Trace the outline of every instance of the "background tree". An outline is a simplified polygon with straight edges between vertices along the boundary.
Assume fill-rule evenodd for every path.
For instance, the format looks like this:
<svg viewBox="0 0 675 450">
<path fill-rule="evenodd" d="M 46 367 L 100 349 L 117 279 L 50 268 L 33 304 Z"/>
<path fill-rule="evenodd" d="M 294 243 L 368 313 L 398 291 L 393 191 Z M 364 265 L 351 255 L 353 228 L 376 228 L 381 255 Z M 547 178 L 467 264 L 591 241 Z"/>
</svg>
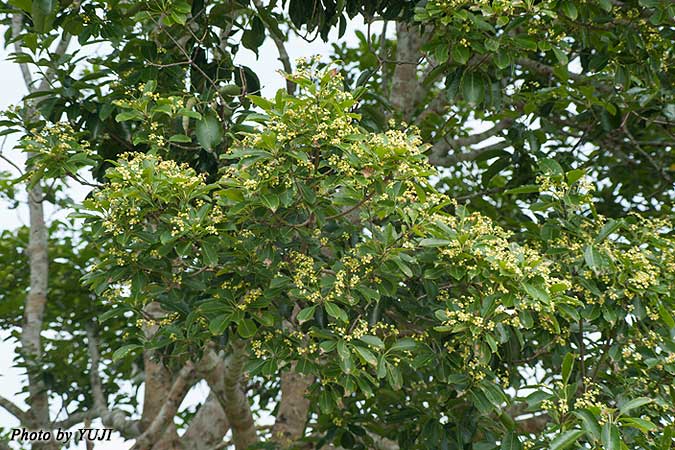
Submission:
<svg viewBox="0 0 675 450">
<path fill-rule="evenodd" d="M 673 83 L 673 5 L 666 1 L 414 2 L 277 3 L 199 2 L 34 2 L 5 3 L 6 36 L 31 92 L 22 106 L 6 113 L 5 133 L 21 130 L 28 163 L 19 182 L 28 185 L 31 228 L 2 235 L 3 261 L 24 261 L 22 266 L 3 265 L 8 285 L 2 294 L 3 323 L 13 327 L 21 344 L 18 361 L 28 372 L 28 412 L 3 398 L 0 404 L 29 428 L 72 426 L 99 418 L 141 448 L 283 447 L 406 448 L 670 448 L 672 441 L 672 301 L 673 248 L 671 236 Z M 305 63 L 272 101 L 256 97 L 261 85 L 254 72 L 233 62 L 240 45 L 256 51 L 268 36 L 277 46 L 282 68 L 294 71 L 283 43 L 288 33 L 325 40 L 333 27 L 341 34 L 358 14 L 367 24 L 358 49 L 335 44 L 335 64 L 317 74 Z M 98 191 L 85 206 L 94 212 L 83 234 L 75 224 L 45 224 L 42 209 L 45 200 L 72 209 L 62 192 L 66 178 L 89 184 Z M 203 378 L 212 392 L 197 411 L 179 409 L 188 390 Z M 84 58 L 69 49 L 72 35 L 82 47 L 101 40 L 112 45 L 102 56 Z M 141 407 L 135 397 L 111 396 L 122 383 L 146 387 Z M 50 417 L 48 405 L 59 397 L 64 405 L 58 417 Z M 63 331 L 46 344 L 39 331 L 47 328 Z M 83 274 L 92 291 L 73 287 Z M 276 418 L 273 427 L 257 427 L 267 415 Z M 90 167 L 94 182 L 83 181 Z"/>
</svg>

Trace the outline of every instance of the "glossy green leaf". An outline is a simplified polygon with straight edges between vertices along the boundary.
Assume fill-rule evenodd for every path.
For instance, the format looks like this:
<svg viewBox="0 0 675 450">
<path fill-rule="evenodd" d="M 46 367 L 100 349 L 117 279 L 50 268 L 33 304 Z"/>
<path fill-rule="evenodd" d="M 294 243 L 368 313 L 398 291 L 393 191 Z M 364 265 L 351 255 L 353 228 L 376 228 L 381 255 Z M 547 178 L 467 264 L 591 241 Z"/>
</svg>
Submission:
<svg viewBox="0 0 675 450">
<path fill-rule="evenodd" d="M 462 93 L 465 100 L 471 104 L 478 104 L 482 102 L 485 96 L 484 80 L 482 75 L 474 71 L 464 72 L 462 80 Z"/>
<path fill-rule="evenodd" d="M 500 450 L 522 450 L 523 448 L 522 444 L 519 439 L 517 435 L 513 432 L 508 432 L 504 437 L 500 446 Z"/>
<path fill-rule="evenodd" d="M 252 337 L 256 334 L 257 330 L 257 326 L 252 319 L 245 319 L 238 323 L 237 331 L 240 337 L 247 339 Z"/>
<path fill-rule="evenodd" d="M 604 449 L 609 450 L 621 450 L 621 445 L 622 443 L 619 430 L 615 424 L 608 422 L 603 426 L 602 430 L 601 439 Z"/>
<path fill-rule="evenodd" d="M 619 414 L 623 415 L 635 409 L 653 402 L 653 400 L 645 397 L 639 397 L 628 401 L 622 404 L 619 409 Z"/>
<path fill-rule="evenodd" d="M 212 113 L 206 115 L 196 124 L 195 133 L 198 143 L 206 150 L 212 150 L 223 141 L 223 129 L 220 121 L 216 115 Z"/>
<path fill-rule="evenodd" d="M 563 450 L 569 448 L 576 443 L 579 438 L 584 435 L 584 431 L 580 430 L 569 430 L 560 434 L 552 441 L 550 445 L 549 450 Z"/>
<path fill-rule="evenodd" d="M 325 302 L 324 305 L 326 311 L 330 316 L 339 320 L 343 322 L 348 322 L 348 317 L 345 311 L 340 307 L 336 304 L 331 302 Z"/>
<path fill-rule="evenodd" d="M 115 350 L 112 356 L 112 361 L 115 362 L 126 357 L 130 353 L 135 350 L 143 347 L 138 344 L 128 344 L 130 345 L 125 345 Z"/>
</svg>

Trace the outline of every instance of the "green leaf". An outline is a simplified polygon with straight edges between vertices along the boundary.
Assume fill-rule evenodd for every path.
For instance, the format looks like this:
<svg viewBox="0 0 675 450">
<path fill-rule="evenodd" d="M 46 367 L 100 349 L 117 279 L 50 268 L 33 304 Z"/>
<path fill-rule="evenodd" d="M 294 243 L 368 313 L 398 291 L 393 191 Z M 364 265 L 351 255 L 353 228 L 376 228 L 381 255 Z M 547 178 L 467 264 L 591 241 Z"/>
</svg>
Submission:
<svg viewBox="0 0 675 450">
<path fill-rule="evenodd" d="M 143 119 L 143 115 L 140 111 L 134 110 L 128 110 L 130 111 L 125 111 L 116 115 L 114 119 L 118 122 L 121 122 L 131 120 L 139 120 Z"/>
<path fill-rule="evenodd" d="M 564 432 L 556 437 L 550 444 L 549 450 L 562 450 L 567 448 L 574 444 L 584 433 L 584 431 L 578 430 L 570 430 Z"/>
<path fill-rule="evenodd" d="M 636 417 L 623 417 L 618 420 L 625 426 L 629 426 L 638 429 L 644 433 L 651 432 L 649 431 L 654 431 L 658 428 L 654 423 L 649 420 Z"/>
<path fill-rule="evenodd" d="M 176 135 L 172 135 L 169 139 L 170 142 L 185 143 L 189 143 L 193 140 L 188 136 L 183 134 L 174 134 Z"/>
<path fill-rule="evenodd" d="M 675 326 L 675 321 L 670 313 L 664 306 L 660 301 L 658 305 L 659 314 L 664 323 L 670 328 L 674 328 Z"/>
<path fill-rule="evenodd" d="M 612 4 L 611 0 L 598 0 L 598 3 L 599 5 L 604 11 L 609 12 L 612 10 Z"/>
<path fill-rule="evenodd" d="M 364 347 L 363 347 L 356 345 L 353 347 L 356 351 L 369 365 L 376 366 L 377 364 L 377 359 L 375 355 L 369 350 Z"/>
<path fill-rule="evenodd" d="M 522 450 L 523 446 L 518 437 L 514 432 L 510 431 L 504 437 L 500 446 L 500 450 Z"/>
<path fill-rule="evenodd" d="M 413 339 L 409 338 L 401 338 L 394 343 L 389 349 L 389 351 L 401 351 L 412 350 L 417 347 L 417 343 Z"/>
<path fill-rule="evenodd" d="M 339 320 L 343 322 L 348 322 L 348 316 L 344 310 L 334 303 L 330 302 L 325 302 L 324 305 L 326 311 L 330 316 Z"/>
<path fill-rule="evenodd" d="M 594 243 L 600 243 L 622 226 L 623 222 L 620 220 L 609 219 L 605 224 L 595 239 Z"/>
<path fill-rule="evenodd" d="M 577 356 L 572 353 L 567 353 L 564 358 L 562 364 L 562 383 L 567 384 L 569 380 L 574 364 L 575 356 Z"/>
<path fill-rule="evenodd" d="M 562 2 L 561 7 L 564 14 L 572 20 L 576 20 L 578 16 L 578 11 L 575 4 L 572 1 L 568 0 Z"/>
<path fill-rule="evenodd" d="M 261 198 L 262 203 L 269 209 L 273 212 L 276 212 L 279 206 L 280 202 L 279 197 L 275 194 L 263 194 Z"/>
<path fill-rule="evenodd" d="M 237 328 L 238 333 L 243 339 L 247 339 L 255 335 L 257 330 L 257 326 L 252 319 L 243 319 L 239 324 Z"/>
<path fill-rule="evenodd" d="M 504 69 L 509 66 L 510 66 L 511 62 L 511 59 L 508 53 L 507 53 L 503 50 L 499 50 L 499 51 L 494 57 L 494 61 L 496 66 L 500 69 Z"/>
<path fill-rule="evenodd" d="M 527 194 L 532 193 L 539 192 L 539 185 L 524 185 L 519 187 L 511 189 L 505 191 L 506 194 L 512 194 L 516 195 L 521 194 Z"/>
<path fill-rule="evenodd" d="M 196 123 L 195 133 L 198 143 L 205 149 L 211 151 L 223 141 L 223 129 L 217 116 L 213 113 L 209 113 Z"/>
<path fill-rule="evenodd" d="M 525 50 L 536 51 L 538 47 L 536 41 L 527 37 L 520 36 L 522 37 L 517 37 L 513 38 L 514 43 L 519 47 Z"/>
<path fill-rule="evenodd" d="M 592 244 L 586 247 L 584 254 L 584 259 L 589 268 L 595 271 L 601 268 L 605 265 L 605 261 L 603 256 Z"/>
<path fill-rule="evenodd" d="M 210 320 L 209 325 L 209 331 L 212 335 L 217 336 L 222 335 L 227 327 L 230 323 L 232 318 L 231 314 L 221 314 Z"/>
<path fill-rule="evenodd" d="M 665 427 L 659 446 L 659 450 L 671 450 L 672 446 L 673 427 L 672 425 Z"/>
<path fill-rule="evenodd" d="M 630 400 L 622 405 L 619 409 L 619 414 L 622 415 L 632 410 L 653 402 L 651 401 L 653 400 L 645 397 L 639 397 L 634 399 Z"/>
<path fill-rule="evenodd" d="M 351 353 L 346 343 L 343 339 L 342 339 L 337 342 L 337 346 L 336 346 L 338 354 L 341 359 L 345 359 L 351 356 Z"/>
<path fill-rule="evenodd" d="M 618 428 L 615 424 L 608 422 L 603 427 L 601 436 L 601 440 L 603 444 L 603 450 L 621 450 L 621 442 L 620 433 Z"/>
<path fill-rule="evenodd" d="M 125 312 L 129 311 L 130 310 L 126 307 L 118 307 L 116 308 L 107 310 L 107 311 L 102 314 L 98 317 L 98 323 L 103 323 L 106 321 L 116 317 L 122 316 Z"/>
<path fill-rule="evenodd" d="M 265 312 L 255 317 L 260 324 L 266 327 L 270 327 L 274 326 L 275 322 L 275 316 L 272 312 L 268 311 L 265 311 Z"/>
<path fill-rule="evenodd" d="M 250 24 L 250 28 L 245 30 L 241 39 L 241 42 L 244 47 L 253 51 L 257 54 L 258 53 L 258 49 L 263 43 L 265 39 L 265 28 L 263 23 L 259 17 L 254 16 Z"/>
<path fill-rule="evenodd" d="M 44 33 L 50 30 L 54 17 L 53 13 L 54 5 L 53 0 L 33 0 L 31 10 L 31 15 L 35 30 L 40 33 Z"/>
<path fill-rule="evenodd" d="M 137 349 L 142 348 L 142 345 L 136 344 L 129 344 L 119 348 L 113 353 L 112 357 L 112 361 L 115 362 L 126 357 L 129 353 Z"/>
<path fill-rule="evenodd" d="M 573 414 L 579 418 L 582 422 L 582 427 L 587 434 L 596 440 L 600 438 L 601 429 L 594 414 L 590 411 L 586 409 L 579 410 L 573 411 Z"/>
<path fill-rule="evenodd" d="M 556 176 L 560 176 L 564 175 L 564 171 L 560 165 L 555 159 L 546 158 L 539 161 L 539 169 L 546 174 L 548 174 Z"/>
<path fill-rule="evenodd" d="M 521 284 L 525 291 L 535 300 L 540 301 L 546 303 L 550 303 L 550 297 L 548 293 L 542 288 L 529 283 L 523 282 Z"/>
<path fill-rule="evenodd" d="M 559 63 L 563 66 L 567 66 L 569 62 L 569 59 L 567 55 L 564 51 L 557 47 L 552 47 L 552 50 L 555 56 Z"/>
<path fill-rule="evenodd" d="M 274 109 L 274 104 L 270 101 L 264 98 L 257 95 L 255 95 L 249 94 L 251 95 L 247 95 L 247 98 L 255 105 L 266 111 L 270 111 L 270 110 Z M 235 88 L 239 89 L 236 85 Z"/>
<path fill-rule="evenodd" d="M 465 73 L 462 79 L 462 94 L 467 102 L 474 105 L 480 104 L 483 100 L 485 95 L 484 82 L 483 76 L 479 73 L 471 71 Z"/>
<path fill-rule="evenodd" d="M 301 324 L 308 321 L 312 319 L 314 315 L 316 307 L 316 305 L 313 305 L 308 307 L 304 308 L 298 313 L 297 318 L 298 322 Z"/>
<path fill-rule="evenodd" d="M 575 169 L 567 172 L 566 177 L 567 175 L 567 180 L 569 185 L 573 184 L 580 179 L 585 175 L 585 170 L 581 169 Z"/>
<path fill-rule="evenodd" d="M 461 45 L 454 45 L 451 54 L 454 61 L 461 65 L 466 64 L 471 55 L 470 49 Z"/>
<path fill-rule="evenodd" d="M 398 267 L 401 271 L 406 277 L 410 278 L 414 275 L 411 269 L 407 264 L 402 261 L 400 257 L 397 256 L 391 259 Z"/>
<path fill-rule="evenodd" d="M 32 8 L 32 1 L 30 0 L 9 0 L 9 4 L 13 6 L 17 7 L 25 12 L 26 12 L 30 13 Z"/>
<path fill-rule="evenodd" d="M 419 244 L 420 246 L 425 247 L 440 247 L 444 246 L 451 245 L 453 241 L 444 239 L 426 238 L 428 239 L 422 239 Z"/>
<path fill-rule="evenodd" d="M 365 343 L 369 345 L 380 349 L 384 348 L 384 344 L 383 342 L 379 337 L 371 335 L 363 335 L 358 339 Z"/>
<path fill-rule="evenodd" d="M 208 241 L 204 241 L 202 244 L 202 250 L 203 262 L 208 266 L 212 267 L 217 265 L 219 258 L 218 253 L 215 247 L 212 242 Z"/>
<path fill-rule="evenodd" d="M 387 363 L 387 369 L 386 378 L 390 385 L 395 391 L 400 390 L 403 384 L 402 374 L 399 368 L 391 364 Z"/>
</svg>

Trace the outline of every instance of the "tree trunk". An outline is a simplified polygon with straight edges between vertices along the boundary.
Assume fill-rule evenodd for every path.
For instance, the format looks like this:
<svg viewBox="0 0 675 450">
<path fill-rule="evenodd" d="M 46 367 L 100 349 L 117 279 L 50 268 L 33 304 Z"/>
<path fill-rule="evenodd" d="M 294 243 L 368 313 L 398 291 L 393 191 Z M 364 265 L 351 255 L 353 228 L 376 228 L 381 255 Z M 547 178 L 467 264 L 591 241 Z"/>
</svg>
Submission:
<svg viewBox="0 0 675 450">
<path fill-rule="evenodd" d="M 397 38 L 396 63 L 391 86 L 390 101 L 393 108 L 401 113 L 401 118 L 406 121 L 410 121 L 414 112 L 418 81 L 417 80 L 417 63 L 421 55 L 420 50 L 422 42 L 422 37 L 415 27 L 401 22 L 397 24 Z"/>
<path fill-rule="evenodd" d="M 21 336 L 21 351 L 26 364 L 29 382 L 29 394 L 28 401 L 33 421 L 33 428 L 50 429 L 50 420 L 48 391 L 41 376 L 41 359 L 42 355 L 41 340 L 41 333 L 47 299 L 48 277 L 48 231 L 44 220 L 43 193 L 40 183 L 36 183 L 33 187 L 29 188 L 28 195 L 30 230 L 28 250 L 30 269 L 30 286 L 24 307 L 23 326 Z M 57 449 L 56 445 L 52 443 L 35 443 L 33 449 Z"/>
<path fill-rule="evenodd" d="M 284 448 L 289 446 L 303 436 L 307 420 L 310 403 L 306 396 L 307 390 L 314 380 L 312 376 L 300 374 L 295 371 L 295 363 L 290 370 L 281 374 L 281 397 L 275 423 L 272 429 L 272 439 Z"/>
</svg>

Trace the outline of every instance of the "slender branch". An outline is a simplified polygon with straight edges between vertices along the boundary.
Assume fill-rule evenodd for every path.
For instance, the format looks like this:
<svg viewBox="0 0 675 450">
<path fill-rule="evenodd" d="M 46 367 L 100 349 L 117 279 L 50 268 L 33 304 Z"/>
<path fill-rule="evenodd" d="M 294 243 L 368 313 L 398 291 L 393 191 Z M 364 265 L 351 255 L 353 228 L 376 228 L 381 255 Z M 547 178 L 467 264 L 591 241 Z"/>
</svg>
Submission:
<svg viewBox="0 0 675 450">
<path fill-rule="evenodd" d="M 63 429 L 67 429 L 84 422 L 88 420 L 92 420 L 99 417 L 95 410 L 91 410 L 87 411 L 78 412 L 71 414 L 63 420 L 54 422 L 52 428 L 56 429 L 60 428 Z"/>
<path fill-rule="evenodd" d="M 438 166 L 451 167 L 459 162 L 468 161 L 472 161 L 484 154 L 491 151 L 496 150 L 505 149 L 511 145 L 506 141 L 501 141 L 494 144 L 467 152 L 457 154 L 445 155 L 440 155 L 432 153 L 429 157 L 429 162 L 433 165 Z"/>
<path fill-rule="evenodd" d="M 94 327 L 91 323 L 87 328 L 87 344 L 91 364 L 90 371 L 90 380 L 94 401 L 94 406 L 92 410 L 73 414 L 66 419 L 62 421 L 55 423 L 55 427 L 68 428 L 84 421 L 100 417 L 104 425 L 118 430 L 124 437 L 133 438 L 140 435 L 140 427 L 138 421 L 128 419 L 127 413 L 119 409 L 109 410 L 99 374 L 100 355 Z"/>
<path fill-rule="evenodd" d="M 288 53 L 285 47 L 284 41 L 274 33 L 274 31 L 270 29 L 270 36 L 276 47 L 279 55 L 279 60 L 283 67 L 284 71 L 288 74 L 292 74 L 292 67 Z M 287 78 L 286 80 L 287 90 L 288 94 L 293 95 L 297 85 L 291 80 Z M 252 0 L 258 10 L 262 10 L 264 6 L 261 0 Z"/>
<path fill-rule="evenodd" d="M 188 61 L 191 67 L 195 68 L 211 85 L 213 88 L 215 93 L 219 98 L 223 105 L 227 103 L 220 93 L 217 85 L 211 77 L 207 74 L 204 71 L 193 59 L 184 47 L 172 36 L 170 32 L 163 27 L 159 22 L 152 17 L 150 17 L 159 29 L 165 32 L 165 33 L 174 44 L 185 57 Z"/>
<path fill-rule="evenodd" d="M 662 177 L 670 183 L 673 181 L 668 172 L 656 162 L 656 161 L 649 153 L 644 150 L 640 144 L 634 137 L 630 131 L 625 120 L 623 127 L 624 132 L 631 142 L 636 148 L 647 160 L 661 175 Z"/>
<path fill-rule="evenodd" d="M 20 176 L 23 176 L 24 174 L 23 170 L 15 163 L 11 160 L 5 156 L 0 152 L 0 158 L 9 164 L 17 170 Z"/>
<path fill-rule="evenodd" d="M 487 151 L 497 148 L 504 148 L 507 146 L 501 146 L 502 143 L 494 144 L 490 146 L 464 153 L 448 155 L 448 148 L 457 150 L 463 147 L 474 145 L 496 135 L 513 124 L 514 119 L 506 118 L 498 122 L 488 130 L 465 137 L 448 140 L 444 139 L 437 142 L 431 147 L 430 162 L 435 165 L 442 165 L 444 166 L 453 165 L 460 161 L 466 161 L 474 159 Z"/>
<path fill-rule="evenodd" d="M 361 200 L 356 204 L 332 216 L 326 217 L 326 220 L 334 220 L 345 216 L 349 214 L 359 208 L 365 203 L 371 199 L 375 193 L 374 191 L 369 193 Z"/>
<path fill-rule="evenodd" d="M 4 408 L 8 412 L 18 419 L 22 424 L 30 424 L 30 417 L 29 413 L 24 411 L 18 406 L 10 400 L 0 395 L 0 407 Z"/>
</svg>

